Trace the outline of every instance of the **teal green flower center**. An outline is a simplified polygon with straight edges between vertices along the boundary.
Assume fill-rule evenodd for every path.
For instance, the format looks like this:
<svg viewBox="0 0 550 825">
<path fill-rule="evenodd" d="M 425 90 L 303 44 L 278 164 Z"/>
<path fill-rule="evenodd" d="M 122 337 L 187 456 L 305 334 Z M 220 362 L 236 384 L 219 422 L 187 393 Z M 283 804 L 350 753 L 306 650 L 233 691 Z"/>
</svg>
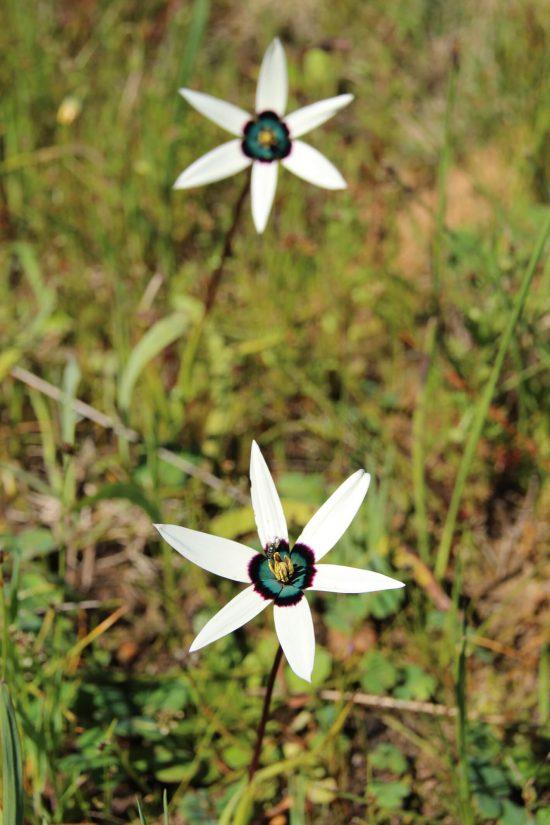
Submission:
<svg viewBox="0 0 550 825">
<path fill-rule="evenodd" d="M 265 111 L 257 116 L 255 120 L 248 121 L 244 129 L 244 137 L 242 143 L 243 152 L 250 158 L 268 163 L 277 160 L 281 160 L 291 152 L 291 142 L 288 128 L 275 112 Z"/>
<path fill-rule="evenodd" d="M 302 598 L 304 590 L 311 586 L 315 575 L 314 554 L 307 546 L 298 544 L 290 552 L 288 542 L 280 540 L 276 545 L 267 546 L 265 555 L 260 553 L 253 558 L 249 566 L 249 572 L 251 580 L 257 592 L 267 599 L 272 600 L 279 606 L 286 606 L 298 603 Z"/>
</svg>

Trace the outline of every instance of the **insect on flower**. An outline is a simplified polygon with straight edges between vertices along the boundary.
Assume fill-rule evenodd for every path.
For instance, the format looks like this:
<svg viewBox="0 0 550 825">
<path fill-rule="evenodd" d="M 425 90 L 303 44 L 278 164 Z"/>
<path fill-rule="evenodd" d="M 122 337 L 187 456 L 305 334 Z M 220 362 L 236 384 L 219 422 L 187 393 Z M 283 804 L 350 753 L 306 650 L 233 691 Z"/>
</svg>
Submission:
<svg viewBox="0 0 550 825">
<path fill-rule="evenodd" d="M 359 469 L 340 486 L 310 520 L 291 549 L 286 522 L 281 503 L 269 470 L 257 444 L 253 441 L 250 468 L 252 506 L 263 551 L 259 553 L 237 542 L 174 525 L 155 525 L 162 537 L 184 557 L 208 571 L 248 585 L 207 622 L 191 645 L 190 652 L 196 651 L 239 628 L 273 603 L 276 634 L 291 667 L 300 678 L 310 681 L 314 660 L 315 643 L 313 621 L 305 594 L 306 590 L 346 593 L 365 593 L 404 587 L 403 583 L 380 573 L 337 565 L 319 563 L 346 531 L 357 512 L 368 490 L 370 475 Z"/>
<path fill-rule="evenodd" d="M 279 164 L 303 179 L 320 187 L 336 190 L 346 188 L 346 183 L 338 170 L 323 154 L 298 138 L 326 121 L 353 100 L 353 94 L 343 94 L 303 107 L 285 116 L 288 93 L 288 83 L 285 53 L 279 40 L 275 39 L 268 48 L 263 58 L 257 86 L 255 111 L 253 115 L 234 105 L 207 94 L 184 88 L 179 90 L 187 102 L 203 115 L 237 137 L 204 155 L 187 167 L 174 184 L 175 189 L 185 189 L 221 180 L 252 166 L 251 181 L 251 199 L 254 224 L 259 234 L 265 230 L 275 194 Z"/>
</svg>

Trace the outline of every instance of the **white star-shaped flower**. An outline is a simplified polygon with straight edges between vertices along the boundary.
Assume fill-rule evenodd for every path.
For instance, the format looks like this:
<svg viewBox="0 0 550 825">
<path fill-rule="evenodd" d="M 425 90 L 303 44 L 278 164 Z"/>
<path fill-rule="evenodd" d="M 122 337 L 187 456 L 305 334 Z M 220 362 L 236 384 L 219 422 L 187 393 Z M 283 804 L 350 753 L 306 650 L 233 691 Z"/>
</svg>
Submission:
<svg viewBox="0 0 550 825">
<path fill-rule="evenodd" d="M 259 553 L 237 542 L 174 525 L 154 525 L 164 539 L 183 556 L 209 572 L 249 585 L 230 601 L 206 623 L 191 645 L 190 652 L 196 651 L 234 631 L 256 616 L 270 604 L 274 606 L 275 630 L 290 666 L 299 677 L 310 682 L 314 659 L 315 643 L 313 622 L 305 591 L 309 590 L 342 593 L 365 593 L 404 587 L 402 582 L 375 572 L 338 565 L 319 563 L 341 537 L 355 516 L 368 490 L 371 476 L 361 469 L 351 475 L 329 498 L 308 523 L 291 550 L 286 522 L 281 503 L 270 472 L 257 444 L 253 441 L 250 462 L 251 496 L 255 519 L 263 551 Z"/>
<path fill-rule="evenodd" d="M 256 93 L 255 114 L 251 115 L 241 108 L 207 94 L 183 88 L 179 91 L 189 104 L 212 121 L 237 137 L 202 156 L 188 167 L 176 180 L 174 188 L 185 189 L 221 180 L 252 166 L 251 181 L 251 199 L 254 224 L 259 234 L 265 230 L 275 194 L 279 164 L 309 182 L 327 189 L 344 189 L 346 183 L 339 171 L 324 155 L 298 138 L 325 122 L 354 98 L 352 94 L 342 94 L 299 109 L 285 117 L 288 93 L 288 83 L 285 53 L 279 39 L 275 39 L 268 48 L 262 61 Z"/>
</svg>

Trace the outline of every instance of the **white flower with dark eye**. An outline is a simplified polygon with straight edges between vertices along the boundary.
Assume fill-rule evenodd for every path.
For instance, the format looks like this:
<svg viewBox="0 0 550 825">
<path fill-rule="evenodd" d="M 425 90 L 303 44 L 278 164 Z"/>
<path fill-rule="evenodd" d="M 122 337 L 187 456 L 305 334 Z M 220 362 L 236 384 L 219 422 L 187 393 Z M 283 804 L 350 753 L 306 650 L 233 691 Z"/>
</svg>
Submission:
<svg viewBox="0 0 550 825">
<path fill-rule="evenodd" d="M 325 122 L 354 99 L 352 94 L 342 94 L 299 109 L 285 116 L 288 92 L 288 83 L 285 53 L 279 40 L 275 39 L 266 51 L 261 66 L 256 93 L 255 114 L 251 115 L 239 107 L 206 94 L 185 88 L 179 89 L 182 95 L 191 106 L 236 137 L 204 155 L 189 166 L 176 180 L 174 188 L 185 189 L 221 180 L 239 172 L 252 165 L 251 190 L 252 213 L 255 226 L 260 234 L 265 229 L 275 194 L 279 163 L 298 176 L 318 186 L 333 190 L 346 188 L 346 184 L 339 171 L 324 155 L 298 138 Z"/>
<path fill-rule="evenodd" d="M 250 468 L 252 505 L 263 552 L 259 553 L 239 543 L 174 525 L 154 525 L 164 539 L 183 556 L 209 572 L 249 585 L 209 620 L 192 643 L 190 652 L 195 651 L 236 630 L 273 603 L 276 632 L 291 668 L 301 678 L 310 681 L 314 660 L 315 640 L 311 613 L 305 594 L 306 590 L 346 593 L 365 593 L 404 587 L 403 583 L 380 573 L 337 565 L 319 563 L 345 532 L 356 514 L 368 490 L 370 475 L 359 469 L 341 485 L 310 520 L 291 549 L 283 509 L 271 475 L 257 444 L 253 441 Z"/>
</svg>

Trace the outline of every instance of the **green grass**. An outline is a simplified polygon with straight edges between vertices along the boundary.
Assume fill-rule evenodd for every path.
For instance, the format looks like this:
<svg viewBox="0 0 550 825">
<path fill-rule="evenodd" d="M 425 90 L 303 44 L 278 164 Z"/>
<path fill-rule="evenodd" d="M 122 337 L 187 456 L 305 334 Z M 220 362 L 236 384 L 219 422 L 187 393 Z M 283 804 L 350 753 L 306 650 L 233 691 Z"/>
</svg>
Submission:
<svg viewBox="0 0 550 825">
<path fill-rule="evenodd" d="M 549 278 L 545 263 L 545 64 L 543 0 L 512 0 L 504 15 L 498 4 L 443 0 L 291 3 L 37 2 L 7 0 L 2 9 L 0 131 L 0 330 L 0 489 L 3 823 L 22 821 L 35 825 L 72 822 L 271 823 L 489 823 L 543 825 L 548 781 L 541 738 L 548 723 L 548 648 L 543 644 L 544 522 L 550 442 L 544 404 L 549 356 L 543 337 Z M 260 769 L 250 786 L 245 781 L 276 641 L 271 619 L 264 617 L 193 656 L 186 655 L 194 634 L 237 588 L 188 564 L 157 539 L 152 521 L 174 522 L 255 544 L 247 475 L 251 439 L 258 439 L 275 473 L 293 536 L 330 491 L 360 465 L 374 475 L 365 505 L 331 560 L 379 570 L 407 581 L 406 590 L 358 597 L 319 596 L 312 600 L 317 639 L 316 666 L 311 690 L 284 666 L 277 682 Z M 263 50 L 276 33 L 283 38 L 289 63 L 291 108 L 348 90 L 356 101 L 310 137 L 337 164 L 350 184 L 346 192 L 326 193 L 282 172 L 270 224 L 261 238 L 254 231 L 247 201 L 213 309 L 202 318 L 208 279 L 218 265 L 245 175 L 189 192 L 172 192 L 171 184 L 186 164 L 224 139 L 221 130 L 189 109 L 176 90 L 184 84 L 249 107 Z M 367 706 L 346 701 L 355 691 L 372 697 Z"/>
</svg>

